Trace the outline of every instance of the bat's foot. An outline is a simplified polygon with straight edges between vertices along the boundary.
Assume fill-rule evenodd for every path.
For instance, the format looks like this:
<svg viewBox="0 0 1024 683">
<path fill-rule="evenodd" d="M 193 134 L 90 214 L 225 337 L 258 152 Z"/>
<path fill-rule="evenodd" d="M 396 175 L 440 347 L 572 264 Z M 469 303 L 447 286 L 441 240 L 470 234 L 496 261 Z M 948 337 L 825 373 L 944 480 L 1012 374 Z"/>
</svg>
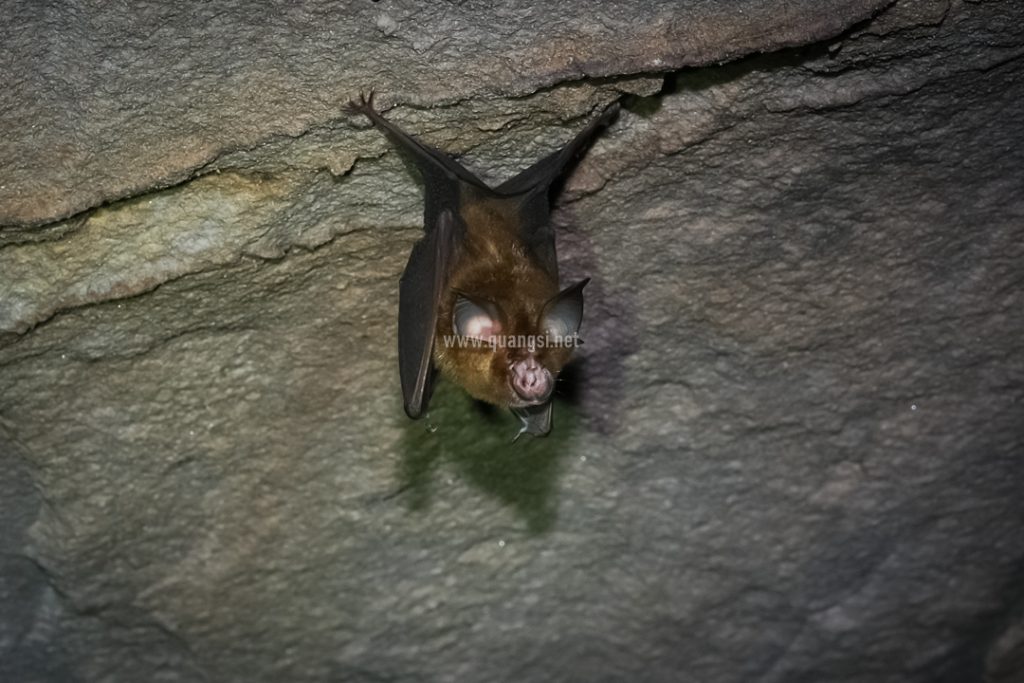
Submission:
<svg viewBox="0 0 1024 683">
<path fill-rule="evenodd" d="M 612 103 L 603 111 L 598 120 L 599 121 L 598 126 L 605 127 L 611 124 L 619 115 L 621 108 L 621 104 L 617 101 Z"/>
<path fill-rule="evenodd" d="M 355 114 L 361 114 L 371 117 L 377 113 L 374 104 L 374 99 L 375 93 L 372 89 L 366 94 L 360 93 L 358 100 L 353 99 L 348 102 L 345 108 L 348 112 Z"/>
</svg>

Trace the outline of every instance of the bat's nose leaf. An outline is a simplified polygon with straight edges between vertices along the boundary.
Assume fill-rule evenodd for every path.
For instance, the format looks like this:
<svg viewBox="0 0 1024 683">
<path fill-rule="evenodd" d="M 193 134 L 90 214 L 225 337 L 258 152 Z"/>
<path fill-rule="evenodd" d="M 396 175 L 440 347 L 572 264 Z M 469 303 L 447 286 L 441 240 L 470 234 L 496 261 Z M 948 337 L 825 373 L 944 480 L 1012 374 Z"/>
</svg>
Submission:
<svg viewBox="0 0 1024 683">
<path fill-rule="evenodd" d="M 531 357 L 525 360 L 516 362 L 512 366 L 512 387 L 522 400 L 532 403 L 539 403 L 545 401 L 551 394 L 554 382 L 551 373 Z"/>
</svg>

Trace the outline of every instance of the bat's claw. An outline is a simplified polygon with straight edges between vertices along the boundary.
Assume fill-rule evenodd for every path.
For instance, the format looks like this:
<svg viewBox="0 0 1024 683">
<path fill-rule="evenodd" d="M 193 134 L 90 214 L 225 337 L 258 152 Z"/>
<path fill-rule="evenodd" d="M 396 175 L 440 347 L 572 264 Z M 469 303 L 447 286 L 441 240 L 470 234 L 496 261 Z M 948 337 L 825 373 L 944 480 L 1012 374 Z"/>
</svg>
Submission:
<svg viewBox="0 0 1024 683">
<path fill-rule="evenodd" d="M 601 127 L 609 125 L 619 114 L 621 109 L 621 104 L 616 101 L 609 105 L 602 113 L 599 118 Z"/>
<path fill-rule="evenodd" d="M 512 440 L 512 443 L 516 443 L 521 436 L 528 431 L 528 423 L 524 421 L 520 429 L 517 433 Z"/>
<path fill-rule="evenodd" d="M 372 88 L 368 93 L 360 93 L 358 101 L 353 99 L 348 102 L 345 109 L 351 113 L 369 116 L 376 113 L 374 106 L 374 99 L 375 93 Z"/>
</svg>

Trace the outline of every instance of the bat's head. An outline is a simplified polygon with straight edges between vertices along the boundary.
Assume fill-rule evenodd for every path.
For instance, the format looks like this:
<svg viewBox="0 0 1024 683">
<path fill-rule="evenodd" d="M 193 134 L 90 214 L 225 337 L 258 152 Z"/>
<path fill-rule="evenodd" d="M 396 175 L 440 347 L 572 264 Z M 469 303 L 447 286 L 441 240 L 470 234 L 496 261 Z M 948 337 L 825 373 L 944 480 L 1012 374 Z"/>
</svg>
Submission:
<svg viewBox="0 0 1024 683">
<path fill-rule="evenodd" d="M 451 329 L 454 334 L 446 340 L 441 366 L 451 378 L 476 398 L 497 405 L 513 408 L 521 408 L 543 404 L 551 398 L 557 376 L 579 343 L 578 334 L 583 314 L 583 288 L 589 280 L 584 280 L 551 296 L 530 296 L 531 283 L 524 283 L 514 293 L 487 298 L 457 290 L 451 309 Z"/>
</svg>

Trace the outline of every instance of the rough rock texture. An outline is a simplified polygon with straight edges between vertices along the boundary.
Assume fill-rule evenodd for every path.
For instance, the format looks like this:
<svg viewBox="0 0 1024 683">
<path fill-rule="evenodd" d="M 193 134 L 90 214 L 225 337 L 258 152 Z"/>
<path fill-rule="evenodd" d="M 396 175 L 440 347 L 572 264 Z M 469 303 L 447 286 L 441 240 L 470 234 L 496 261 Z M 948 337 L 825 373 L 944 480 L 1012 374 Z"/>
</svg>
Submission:
<svg viewBox="0 0 1024 683">
<path fill-rule="evenodd" d="M 204 3 L 154 3 L 139 7 L 98 0 L 83 0 L 70 6 L 33 2 L 7 2 L 0 34 L 5 133 L 0 149 L 0 164 L 9 175 L 0 186 L 0 224 L 43 223 L 116 199 L 182 180 L 215 161 L 223 151 L 259 145 L 270 136 L 293 136 L 330 124 L 355 89 L 376 86 L 409 102 L 431 104 L 497 96 L 526 95 L 563 81 L 665 70 L 826 38 L 888 4 L 886 0 L 694 1 L 684 9 L 671 0 L 625 3 L 611 0 L 583 3 L 576 9 L 556 3 L 456 0 L 435 3 L 314 0 L 272 3 L 232 0 Z M 343 157 L 351 143 L 332 152 Z"/>
<path fill-rule="evenodd" d="M 603 4 L 584 13 L 553 5 L 435 2 L 430 8 L 389 2 L 258 5 L 222 2 L 187 11 L 168 3 L 128 11 L 118 4 L 12 4 L 0 38 L 5 97 L 0 113 L 0 621 L 0 681 L 755 681 L 944 682 L 1024 680 L 1024 165 L 1024 10 L 1018 2 L 903 1 L 865 22 L 884 2 L 779 2 Z M 584 350 L 562 393 L 551 438 L 510 444 L 512 418 L 478 409 L 456 389 L 441 385 L 427 421 L 410 422 L 400 413 L 394 347 L 397 276 L 419 231 L 420 193 L 406 165 L 377 134 L 338 114 L 338 102 L 371 83 L 394 108 L 389 115 L 496 180 L 559 145 L 599 106 L 622 96 L 627 109 L 567 183 L 557 215 L 565 279 L 590 275 Z"/>
</svg>

